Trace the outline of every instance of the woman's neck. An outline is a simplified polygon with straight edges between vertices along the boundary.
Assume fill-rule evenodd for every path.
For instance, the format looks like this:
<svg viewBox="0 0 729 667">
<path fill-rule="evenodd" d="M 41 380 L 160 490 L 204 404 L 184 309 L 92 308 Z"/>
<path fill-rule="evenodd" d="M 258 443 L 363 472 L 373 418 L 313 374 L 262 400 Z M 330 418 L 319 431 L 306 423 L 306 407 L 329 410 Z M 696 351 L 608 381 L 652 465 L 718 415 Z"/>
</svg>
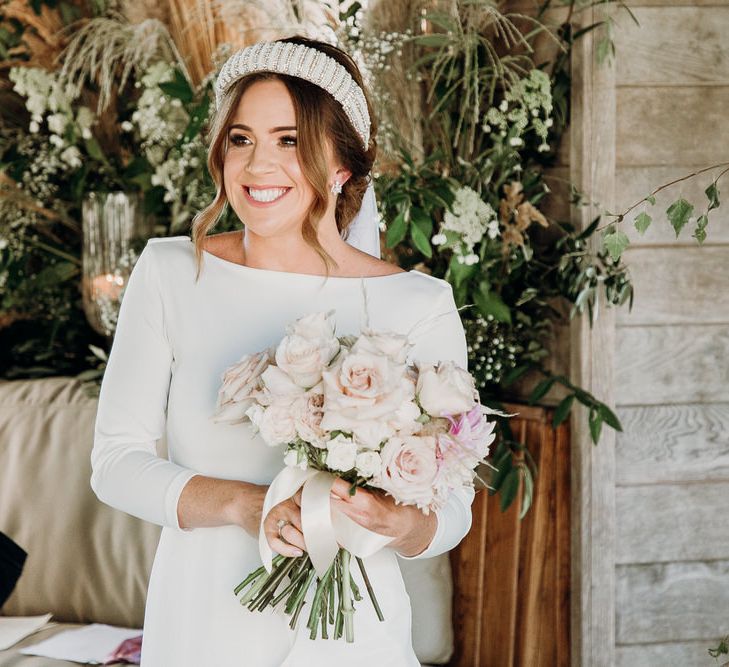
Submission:
<svg viewBox="0 0 729 667">
<path fill-rule="evenodd" d="M 322 274 L 326 273 L 326 268 L 320 255 L 298 233 L 285 236 L 269 237 L 261 237 L 247 230 L 242 233 L 242 248 L 243 264 L 254 268 L 303 273 Z M 321 247 L 340 267 L 356 253 L 341 237 L 334 225 L 334 233 L 324 225 L 318 234 Z"/>
</svg>

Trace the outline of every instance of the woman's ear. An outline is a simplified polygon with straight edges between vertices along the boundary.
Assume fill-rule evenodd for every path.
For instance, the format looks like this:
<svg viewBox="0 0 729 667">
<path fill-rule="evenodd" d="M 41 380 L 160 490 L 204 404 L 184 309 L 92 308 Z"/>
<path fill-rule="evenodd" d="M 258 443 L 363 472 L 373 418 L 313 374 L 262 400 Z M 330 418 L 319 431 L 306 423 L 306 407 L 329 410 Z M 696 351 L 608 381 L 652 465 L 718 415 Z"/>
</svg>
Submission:
<svg viewBox="0 0 729 667">
<path fill-rule="evenodd" d="M 343 168 L 336 169 L 335 179 L 342 185 L 347 182 L 351 176 L 351 171 Z"/>
</svg>

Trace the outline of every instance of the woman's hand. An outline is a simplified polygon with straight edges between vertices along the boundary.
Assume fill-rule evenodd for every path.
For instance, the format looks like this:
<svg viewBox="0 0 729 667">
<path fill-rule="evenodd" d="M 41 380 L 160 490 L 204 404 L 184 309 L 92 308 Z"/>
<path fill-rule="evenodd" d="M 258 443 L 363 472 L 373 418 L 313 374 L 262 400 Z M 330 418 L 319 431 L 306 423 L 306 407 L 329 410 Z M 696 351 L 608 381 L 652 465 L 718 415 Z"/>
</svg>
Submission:
<svg viewBox="0 0 729 667">
<path fill-rule="evenodd" d="M 301 489 L 293 497 L 274 506 L 267 515 L 264 524 L 264 529 L 269 545 L 273 551 L 284 556 L 297 557 L 302 555 L 306 548 L 301 525 Z M 280 520 L 289 522 L 279 530 L 278 524 Z"/>
<path fill-rule="evenodd" d="M 433 512 L 426 516 L 416 506 L 397 505 L 392 497 L 383 493 L 358 487 L 354 495 L 348 495 L 351 484 L 337 477 L 332 487 L 331 505 L 357 523 L 374 532 L 394 537 L 388 546 L 404 556 L 414 556 L 425 550 L 431 542 L 437 528 L 437 518 Z"/>
</svg>

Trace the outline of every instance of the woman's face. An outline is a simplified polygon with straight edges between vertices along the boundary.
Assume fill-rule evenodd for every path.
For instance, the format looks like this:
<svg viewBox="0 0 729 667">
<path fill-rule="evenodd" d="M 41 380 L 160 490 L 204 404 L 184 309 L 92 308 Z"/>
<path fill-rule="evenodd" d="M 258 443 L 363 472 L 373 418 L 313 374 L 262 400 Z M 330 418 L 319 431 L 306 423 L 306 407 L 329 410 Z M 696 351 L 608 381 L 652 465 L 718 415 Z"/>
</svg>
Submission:
<svg viewBox="0 0 729 667">
<path fill-rule="evenodd" d="M 315 193 L 304 175 L 298 162 L 296 144 L 297 140 L 295 108 L 287 89 L 280 80 L 264 80 L 256 82 L 246 89 L 228 128 L 228 142 L 224 162 L 224 187 L 231 205 L 249 232 L 266 237 L 280 236 L 300 228 Z"/>
</svg>

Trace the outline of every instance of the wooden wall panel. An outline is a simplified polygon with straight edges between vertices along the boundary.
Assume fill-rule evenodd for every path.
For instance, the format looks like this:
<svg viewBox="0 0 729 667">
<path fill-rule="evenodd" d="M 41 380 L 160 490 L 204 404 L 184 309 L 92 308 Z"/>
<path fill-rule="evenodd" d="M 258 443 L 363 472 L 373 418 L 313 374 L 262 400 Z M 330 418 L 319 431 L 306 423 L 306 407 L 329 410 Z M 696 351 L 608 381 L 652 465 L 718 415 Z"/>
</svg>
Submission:
<svg viewBox="0 0 729 667">
<path fill-rule="evenodd" d="M 635 299 L 632 311 L 625 308 L 618 309 L 616 316 L 619 325 L 653 325 L 712 323 L 729 322 L 729 272 L 729 245 L 708 247 L 693 247 L 639 248 L 629 249 L 624 255 L 635 289 Z"/>
<path fill-rule="evenodd" d="M 677 561 L 722 559 L 727 556 L 729 541 L 729 523 L 725 520 L 729 507 L 729 481 L 687 484 L 659 484 L 623 487 L 616 488 L 616 563 L 651 563 Z"/>
<path fill-rule="evenodd" d="M 698 325 L 622 327 L 618 329 L 615 360 L 616 386 L 620 388 L 616 397 L 617 405 L 624 406 L 697 403 L 729 402 L 729 324 Z"/>
<path fill-rule="evenodd" d="M 621 226 L 629 237 L 632 246 L 670 245 L 671 248 L 680 248 L 684 246 L 699 247 L 697 241 L 691 237 L 693 230 L 687 225 L 682 231 L 678 239 L 666 216 L 667 207 L 680 197 L 684 197 L 694 205 L 697 211 L 703 212 L 707 202 L 704 190 L 719 173 L 722 169 L 716 169 L 657 193 L 655 206 L 644 204 L 633 211 Z M 617 169 L 616 201 L 616 212 L 623 212 L 662 185 L 692 173 L 695 169 L 678 165 L 665 167 L 634 167 L 624 166 Z M 703 246 L 729 242 L 729 205 L 725 205 L 710 213 L 706 240 Z M 643 210 L 653 218 L 653 222 L 644 235 L 638 233 L 633 224 L 635 217 Z M 725 177 L 719 183 L 720 192 L 729 192 L 729 178 Z"/>
<path fill-rule="evenodd" d="M 616 150 L 617 166 L 648 166 L 677 164 L 706 166 L 727 160 L 727 143 L 716 138 L 729 137 L 729 115 L 725 111 L 729 106 L 729 86 L 705 87 L 667 87 L 623 87 L 617 89 L 617 126 Z"/>
<path fill-rule="evenodd" d="M 617 584 L 616 607 L 619 611 L 617 619 L 617 643 L 628 644 L 696 640 L 724 636 L 727 629 L 726 612 L 729 608 L 729 559 L 705 563 L 694 562 L 640 565 L 622 565 L 617 567 Z M 709 658 L 705 664 L 713 664 Z M 707 648 L 712 644 L 707 639 Z"/>
<path fill-rule="evenodd" d="M 617 413 L 624 430 L 617 438 L 616 463 L 616 482 L 623 485 L 656 482 L 718 480 L 729 480 L 729 403 L 717 404 L 698 404 L 620 408 Z"/>
<path fill-rule="evenodd" d="M 707 21 L 707 10 L 699 6 L 635 8 L 634 13 L 639 22 L 639 26 L 625 15 L 620 18 L 619 26 L 615 31 L 615 41 L 617 50 L 630 56 L 617 59 L 616 85 L 691 85 L 717 83 L 729 83 L 729 42 L 725 39 L 729 32 L 729 5 L 711 10 L 711 20 Z"/>
</svg>

